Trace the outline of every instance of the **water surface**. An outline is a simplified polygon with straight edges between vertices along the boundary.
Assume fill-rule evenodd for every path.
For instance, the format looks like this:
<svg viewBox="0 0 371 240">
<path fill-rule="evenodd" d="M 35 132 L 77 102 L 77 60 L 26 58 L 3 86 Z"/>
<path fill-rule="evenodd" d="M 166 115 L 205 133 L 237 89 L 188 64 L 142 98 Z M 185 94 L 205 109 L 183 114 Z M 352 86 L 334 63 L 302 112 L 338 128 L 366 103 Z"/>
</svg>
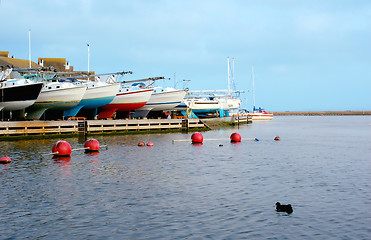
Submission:
<svg viewBox="0 0 371 240">
<path fill-rule="evenodd" d="M 0 165 L 1 190 L 0 213 L 0 239 L 104 239 L 305 239 L 368 239 L 371 235 L 371 116 L 280 116 L 271 121 L 255 122 L 250 125 L 215 130 L 202 133 L 205 139 L 228 138 L 234 132 L 239 132 L 243 138 L 257 138 L 261 141 L 244 140 L 240 143 L 233 144 L 226 140 L 204 141 L 203 145 L 193 145 L 188 142 L 173 143 L 172 139 L 189 139 L 192 134 L 178 133 L 167 134 L 99 136 L 94 137 L 102 144 L 107 144 L 109 149 L 102 149 L 100 153 L 88 154 L 75 150 L 69 158 L 54 159 L 50 156 L 41 157 L 41 153 L 49 152 L 56 139 L 33 140 L 1 142 L 0 156 L 8 155 L 14 161 L 7 165 Z M 283 204 L 291 203 L 294 210 L 293 214 L 277 213 L 274 205 L 278 200 Z M 82 147 L 84 140 L 76 138 L 67 138 L 73 149 Z M 154 142 L 155 147 L 137 147 L 139 141 Z M 282 141 L 272 140 L 278 135 Z"/>
</svg>

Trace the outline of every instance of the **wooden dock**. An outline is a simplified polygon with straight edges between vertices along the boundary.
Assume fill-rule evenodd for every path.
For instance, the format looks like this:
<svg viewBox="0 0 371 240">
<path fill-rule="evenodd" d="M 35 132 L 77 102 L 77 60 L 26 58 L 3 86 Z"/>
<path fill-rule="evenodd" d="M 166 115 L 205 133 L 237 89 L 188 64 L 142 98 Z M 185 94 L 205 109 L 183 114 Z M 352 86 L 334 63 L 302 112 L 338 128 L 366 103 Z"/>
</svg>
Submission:
<svg viewBox="0 0 371 240">
<path fill-rule="evenodd" d="M 236 125 L 243 124 L 252 123 L 252 117 L 250 116 L 244 116 L 241 115 L 237 116 L 224 117 L 212 118 L 207 118 L 203 119 L 203 122 L 209 123 L 210 122 L 222 122 L 231 123 Z"/>
<path fill-rule="evenodd" d="M 194 128 L 206 128 L 205 124 L 199 119 L 130 119 L 126 120 L 87 120 L 55 121 L 4 121 L 0 122 L 0 136 L 4 137 L 9 136 L 24 136 L 37 135 L 60 134 L 88 134 L 101 133 L 120 132 L 162 130 L 186 130 Z"/>
<path fill-rule="evenodd" d="M 240 125 L 238 124 L 248 123 L 252 123 L 252 116 L 233 116 L 232 119 L 233 120 L 235 124 Z"/>
</svg>

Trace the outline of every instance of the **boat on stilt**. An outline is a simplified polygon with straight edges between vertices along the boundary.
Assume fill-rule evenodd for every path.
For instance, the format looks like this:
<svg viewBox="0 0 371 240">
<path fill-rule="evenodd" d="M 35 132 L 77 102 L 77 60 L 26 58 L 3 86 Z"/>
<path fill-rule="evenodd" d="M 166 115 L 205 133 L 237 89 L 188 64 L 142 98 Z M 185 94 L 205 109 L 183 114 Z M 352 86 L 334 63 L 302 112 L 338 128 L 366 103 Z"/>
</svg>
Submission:
<svg viewBox="0 0 371 240">
<path fill-rule="evenodd" d="M 116 82 L 111 83 L 100 81 L 78 81 L 78 85 L 87 86 L 86 92 L 84 94 L 80 102 L 75 106 L 69 109 L 65 110 L 63 115 L 66 117 L 73 117 L 78 114 L 80 110 L 95 110 L 102 106 L 109 104 L 115 97 L 119 89 L 121 84 Z"/>
<path fill-rule="evenodd" d="M 42 83 L 36 83 L 31 81 L 27 79 L 20 78 L 14 79 L 7 79 L 13 69 L 4 69 L 0 75 L 0 110 L 7 111 L 11 111 L 22 110 L 34 104 L 39 95 L 43 85 Z"/>
<path fill-rule="evenodd" d="M 136 109 L 133 115 L 133 117 L 146 117 L 150 111 L 155 112 L 171 111 L 175 109 L 175 107 L 182 103 L 185 96 L 187 92 L 187 90 L 179 90 L 172 88 L 169 87 L 165 88 L 159 87 L 155 87 L 153 92 L 150 98 L 146 104 L 142 107 L 138 109 Z"/>
<path fill-rule="evenodd" d="M 86 91 L 87 86 L 77 86 L 72 83 L 64 82 L 57 82 L 59 81 L 52 82 L 46 81 L 48 82 L 44 82 L 44 87 L 43 87 L 39 96 L 36 100 L 34 104 L 26 109 L 26 113 L 25 115 L 26 119 L 40 119 L 46 110 L 52 110 L 63 111 L 71 108 L 77 105 L 81 100 Z"/>
<path fill-rule="evenodd" d="M 98 118 L 99 119 L 111 118 L 115 112 L 120 112 L 116 118 L 129 118 L 130 112 L 141 107 L 145 105 L 149 99 L 154 89 L 139 89 L 131 87 L 121 87 L 112 102 L 104 106 L 99 109 Z"/>
<path fill-rule="evenodd" d="M 192 91 L 188 92 L 184 100 L 185 103 L 190 110 L 198 117 L 226 117 L 230 116 L 230 111 L 240 108 L 241 104 L 240 93 L 243 93 L 245 91 L 240 91 L 232 90 L 232 88 L 235 89 L 234 78 L 234 60 L 232 60 L 232 70 L 231 67 L 229 58 L 227 58 L 228 72 L 228 90 L 206 90 Z"/>
<path fill-rule="evenodd" d="M 237 97 L 232 96 L 231 91 L 225 90 L 205 90 L 203 91 L 194 91 L 190 92 L 188 96 L 185 97 L 184 101 L 188 108 L 195 114 L 199 117 L 225 117 L 229 116 L 229 111 L 237 109 L 241 106 L 241 100 Z"/>
</svg>

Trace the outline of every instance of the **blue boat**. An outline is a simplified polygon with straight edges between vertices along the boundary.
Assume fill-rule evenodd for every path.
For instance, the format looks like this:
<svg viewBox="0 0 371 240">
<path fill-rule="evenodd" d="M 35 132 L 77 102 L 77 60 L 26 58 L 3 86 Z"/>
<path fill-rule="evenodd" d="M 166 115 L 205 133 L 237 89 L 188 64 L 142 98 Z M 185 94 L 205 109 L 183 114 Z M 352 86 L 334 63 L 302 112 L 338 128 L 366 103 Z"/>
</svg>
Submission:
<svg viewBox="0 0 371 240">
<path fill-rule="evenodd" d="M 81 109 L 89 110 L 96 109 L 102 106 L 109 104 L 115 97 L 120 87 L 121 83 L 108 83 L 100 81 L 91 81 L 83 83 L 79 82 L 80 84 L 87 85 L 87 89 L 82 99 L 79 104 L 70 109 L 64 111 L 64 117 L 72 117 L 76 116 Z"/>
</svg>

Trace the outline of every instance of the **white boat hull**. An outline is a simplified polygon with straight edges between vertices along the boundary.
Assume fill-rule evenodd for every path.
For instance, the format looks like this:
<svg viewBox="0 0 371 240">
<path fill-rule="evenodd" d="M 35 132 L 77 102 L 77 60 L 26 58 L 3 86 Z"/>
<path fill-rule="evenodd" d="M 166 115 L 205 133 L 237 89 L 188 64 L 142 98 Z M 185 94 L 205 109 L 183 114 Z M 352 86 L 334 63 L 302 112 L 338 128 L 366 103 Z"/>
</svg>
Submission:
<svg viewBox="0 0 371 240">
<path fill-rule="evenodd" d="M 221 105 L 222 105 L 222 109 L 227 110 L 231 110 L 240 108 L 241 104 L 241 100 L 240 99 L 232 98 L 223 98 L 225 99 L 220 99 Z"/>
<path fill-rule="evenodd" d="M 256 113 L 252 112 L 254 113 L 250 113 L 247 115 L 251 116 L 251 117 L 253 121 L 258 120 L 272 120 L 274 116 L 272 115 L 274 114 L 266 113 Z"/>
<path fill-rule="evenodd" d="M 47 89 L 47 84 L 41 92 L 35 103 L 27 110 L 26 119 L 39 119 L 45 111 L 49 109 L 58 110 L 66 110 L 71 108 L 77 105 L 81 100 L 83 96 L 86 91 L 87 86 L 74 86 L 56 89 Z"/>
<path fill-rule="evenodd" d="M 27 100 L 23 101 L 11 101 L 5 102 L 1 104 L 0 105 L 0 112 L 1 110 L 8 111 L 12 111 L 21 110 L 26 108 L 30 106 L 35 103 L 35 100 Z"/>
<path fill-rule="evenodd" d="M 81 100 L 86 90 L 86 86 L 80 86 L 82 87 L 64 88 L 62 89 L 41 91 L 40 95 L 33 106 L 36 108 L 61 109 L 68 108 L 72 107 L 78 104 Z"/>
<path fill-rule="evenodd" d="M 193 110 L 214 110 L 221 109 L 221 105 L 219 101 L 210 101 L 212 100 L 206 101 L 208 100 L 202 101 L 203 100 L 198 101 L 194 101 L 190 99 L 188 99 L 184 101 L 189 108 Z"/>
<path fill-rule="evenodd" d="M 240 99 L 230 98 L 214 98 L 214 100 L 205 100 L 195 99 L 189 98 L 191 99 L 185 99 L 184 101 L 190 109 L 195 110 L 217 110 L 221 109 L 226 110 L 237 109 L 239 108 L 241 104 L 241 100 Z"/>
<path fill-rule="evenodd" d="M 162 111 L 169 111 L 174 110 L 174 108 L 178 105 L 183 102 L 183 99 L 187 91 L 185 90 L 175 90 L 173 91 L 161 92 L 157 93 L 153 93 L 150 98 L 146 105 L 141 108 L 137 109 L 138 110 L 143 110 Z"/>
<path fill-rule="evenodd" d="M 120 83 L 113 83 L 115 84 L 110 84 L 102 86 L 94 87 L 88 87 L 82 99 L 83 100 L 87 100 L 100 99 L 109 97 L 113 96 L 112 99 L 113 100 L 120 87 Z"/>
</svg>

